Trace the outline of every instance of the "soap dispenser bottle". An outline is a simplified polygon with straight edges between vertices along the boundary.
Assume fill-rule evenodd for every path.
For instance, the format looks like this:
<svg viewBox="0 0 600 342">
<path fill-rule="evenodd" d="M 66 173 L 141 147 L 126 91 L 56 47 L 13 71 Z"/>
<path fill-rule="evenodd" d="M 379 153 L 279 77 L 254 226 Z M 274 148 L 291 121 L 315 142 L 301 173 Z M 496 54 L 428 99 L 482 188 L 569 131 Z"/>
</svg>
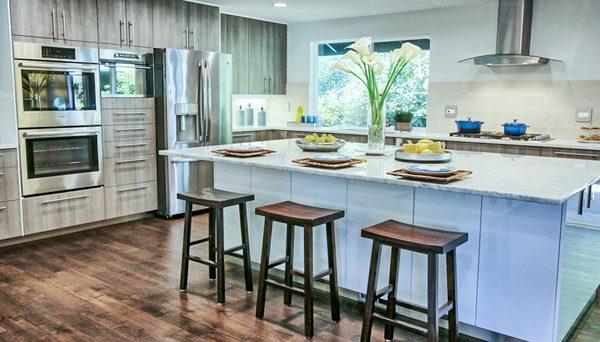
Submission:
<svg viewBox="0 0 600 342">
<path fill-rule="evenodd" d="M 241 127 L 245 126 L 246 122 L 245 116 L 245 112 L 241 105 L 240 104 L 239 109 L 237 116 L 237 125 Z"/>
<path fill-rule="evenodd" d="M 246 126 L 253 126 L 254 120 L 254 110 L 251 106 L 251 103 L 249 103 L 247 109 L 246 107 L 245 112 Z"/>
<path fill-rule="evenodd" d="M 261 109 L 258 113 L 258 126 L 266 126 L 266 111 L 264 111 L 264 109 L 261 105 Z"/>
</svg>

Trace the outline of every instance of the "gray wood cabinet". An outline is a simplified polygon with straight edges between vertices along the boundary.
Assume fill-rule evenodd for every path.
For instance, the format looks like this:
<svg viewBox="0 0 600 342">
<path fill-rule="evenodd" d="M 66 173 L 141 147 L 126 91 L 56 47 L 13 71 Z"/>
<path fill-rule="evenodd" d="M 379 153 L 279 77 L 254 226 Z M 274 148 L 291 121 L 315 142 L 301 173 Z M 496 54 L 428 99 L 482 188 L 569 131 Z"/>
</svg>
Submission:
<svg viewBox="0 0 600 342">
<path fill-rule="evenodd" d="M 221 43 L 223 52 L 232 54 L 234 66 L 233 70 L 234 84 L 234 94 L 285 94 L 287 79 L 287 25 L 228 15 L 221 15 Z"/>
<path fill-rule="evenodd" d="M 220 40 L 219 13 L 218 7 L 210 6 L 178 0 L 154 0 L 154 20 L 156 29 L 154 31 L 154 46 L 160 48 L 178 48 L 196 50 L 202 50 L 219 51 Z"/>
<path fill-rule="evenodd" d="M 56 41 L 75 41 L 98 42 L 97 9 L 96 0 L 20 0 L 11 2 L 12 33 L 15 35 L 52 39 Z M 32 18 L 32 14 L 35 14 L 35 18 Z"/>
<path fill-rule="evenodd" d="M 153 47 L 153 27 L 152 2 L 144 0 L 98 0 L 98 17 L 99 39 L 100 43 L 115 44 L 122 46 Z"/>
</svg>

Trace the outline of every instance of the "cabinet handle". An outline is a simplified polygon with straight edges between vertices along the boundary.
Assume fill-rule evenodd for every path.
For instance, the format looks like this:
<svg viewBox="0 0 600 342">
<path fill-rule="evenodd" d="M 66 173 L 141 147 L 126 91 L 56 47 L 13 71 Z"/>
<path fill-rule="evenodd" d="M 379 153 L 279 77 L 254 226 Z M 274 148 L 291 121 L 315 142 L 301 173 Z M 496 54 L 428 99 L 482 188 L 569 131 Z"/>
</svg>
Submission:
<svg viewBox="0 0 600 342">
<path fill-rule="evenodd" d="M 264 77 L 263 80 L 263 93 L 267 93 L 267 77 Z"/>
<path fill-rule="evenodd" d="M 122 164 L 131 163 L 144 162 L 148 160 L 148 158 L 141 158 L 137 159 L 132 159 L 126 160 L 116 161 L 116 164 Z"/>
<path fill-rule="evenodd" d="M 128 45 L 131 47 L 133 43 L 132 33 L 132 29 L 133 25 L 130 20 L 129 22 L 128 20 Z"/>
<path fill-rule="evenodd" d="M 56 19 L 55 21 L 56 11 L 54 10 L 51 11 L 52 30 L 52 38 L 54 41 L 57 37 L 56 32 L 55 26 L 56 28 Z"/>
<path fill-rule="evenodd" d="M 149 145 L 146 143 L 139 143 L 135 144 L 126 144 L 116 145 L 117 148 L 132 147 L 145 146 Z"/>
<path fill-rule="evenodd" d="M 185 45 L 185 49 L 188 49 L 189 45 L 189 32 L 188 28 L 185 28 L 184 31 L 186 38 Z"/>
<path fill-rule="evenodd" d="M 573 156 L 588 157 L 597 158 L 598 156 L 599 155 L 588 153 L 584 153 L 568 152 L 564 152 L 554 151 L 555 155 Z"/>
<path fill-rule="evenodd" d="M 72 197 L 59 199 L 49 200 L 42 202 L 43 205 L 54 203 L 67 201 L 81 199 L 87 198 L 91 196 L 92 195 L 87 194 L 87 195 L 76 196 Z"/>
<path fill-rule="evenodd" d="M 194 44 L 193 46 L 194 38 L 194 32 L 195 31 L 191 30 L 189 31 L 189 35 L 193 36 L 191 38 L 192 45 L 188 48 L 191 50 L 194 50 Z M 189 45 L 189 42 L 188 43 Z"/>
<path fill-rule="evenodd" d="M 273 80 L 269 75 L 268 80 L 269 80 L 268 84 L 269 88 L 269 93 L 272 94 L 273 92 Z"/>
<path fill-rule="evenodd" d="M 125 129 L 117 129 L 114 131 L 119 132 L 136 131 L 145 131 L 148 129 L 144 128 L 129 128 Z"/>
<path fill-rule="evenodd" d="M 123 189 L 118 189 L 117 192 L 128 192 L 138 190 L 146 189 L 149 187 L 147 186 L 140 186 L 136 187 Z"/>
<path fill-rule="evenodd" d="M 0 207 L 0 211 L 5 210 L 8 208 L 6 207 Z"/>
<path fill-rule="evenodd" d="M 123 20 L 119 20 L 119 25 L 120 43 L 121 47 L 125 41 L 124 37 L 123 36 L 124 21 Z"/>
<path fill-rule="evenodd" d="M 6 174 L 2 172 L 1 171 L 0 176 L 4 176 Z"/>
<path fill-rule="evenodd" d="M 119 116 L 134 115 L 147 115 L 147 112 L 113 112 L 113 115 Z"/>
<path fill-rule="evenodd" d="M 63 40 L 66 40 L 66 14 L 65 10 L 62 10 L 62 15 L 61 15 L 63 27 L 63 30 L 62 34 Z"/>
</svg>

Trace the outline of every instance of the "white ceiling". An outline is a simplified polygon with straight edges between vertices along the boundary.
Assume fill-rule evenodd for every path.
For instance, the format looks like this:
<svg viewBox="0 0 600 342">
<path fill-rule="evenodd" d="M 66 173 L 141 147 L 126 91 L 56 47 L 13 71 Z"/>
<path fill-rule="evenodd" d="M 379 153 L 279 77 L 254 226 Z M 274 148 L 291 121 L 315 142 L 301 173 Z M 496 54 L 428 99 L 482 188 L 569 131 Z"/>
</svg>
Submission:
<svg viewBox="0 0 600 342">
<path fill-rule="evenodd" d="M 286 23 L 357 17 L 438 8 L 492 1 L 498 0 L 187 0 L 197 2 L 215 5 L 221 7 L 221 12 Z M 277 8 L 271 5 L 275 2 L 285 2 L 288 6 L 284 8 Z"/>
</svg>

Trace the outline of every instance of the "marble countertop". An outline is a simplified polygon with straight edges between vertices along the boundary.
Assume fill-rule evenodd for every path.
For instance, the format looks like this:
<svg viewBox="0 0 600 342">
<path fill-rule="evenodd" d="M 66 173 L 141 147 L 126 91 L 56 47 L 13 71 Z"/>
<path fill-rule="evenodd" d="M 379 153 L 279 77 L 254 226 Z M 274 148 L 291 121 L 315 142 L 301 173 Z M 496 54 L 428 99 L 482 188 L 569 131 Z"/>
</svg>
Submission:
<svg viewBox="0 0 600 342">
<path fill-rule="evenodd" d="M 471 170 L 473 174 L 462 180 L 448 184 L 437 184 L 406 180 L 387 175 L 387 172 L 405 167 L 410 164 L 396 161 L 393 156 L 394 146 L 388 146 L 391 155 L 383 156 L 366 156 L 358 151 L 364 144 L 348 143 L 341 149 L 340 153 L 366 159 L 366 163 L 340 170 L 332 170 L 312 168 L 293 163 L 292 160 L 316 154 L 301 151 L 295 144 L 293 139 L 250 143 L 253 145 L 260 145 L 278 152 L 260 157 L 242 159 L 222 156 L 210 152 L 223 146 L 214 146 L 160 151 L 159 154 L 173 158 L 187 158 L 195 160 L 202 160 L 320 175 L 439 190 L 552 204 L 560 204 L 590 185 L 600 180 L 600 161 L 593 161 L 557 158 L 462 151 L 455 151 L 453 161 L 448 164 L 457 168 Z"/>
<path fill-rule="evenodd" d="M 1 143 L 0 144 L 0 149 L 15 149 L 17 148 L 17 144 Z"/>
<path fill-rule="evenodd" d="M 523 146 L 554 148 L 563 148 L 600 151 L 600 143 L 580 143 L 575 140 L 563 139 L 555 139 L 547 141 L 520 141 L 501 139 L 489 139 L 456 137 L 451 137 L 448 133 L 428 132 L 424 129 L 417 128 L 410 132 L 399 132 L 389 128 L 386 132 L 386 136 L 408 139 L 421 139 L 426 138 L 434 140 L 439 140 L 461 142 Z M 233 127 L 233 133 L 274 130 L 313 132 L 339 134 L 366 135 L 366 129 L 352 128 L 326 127 L 319 127 L 289 126 L 285 124 L 271 124 L 273 125 L 261 126 L 239 127 Z"/>
</svg>

